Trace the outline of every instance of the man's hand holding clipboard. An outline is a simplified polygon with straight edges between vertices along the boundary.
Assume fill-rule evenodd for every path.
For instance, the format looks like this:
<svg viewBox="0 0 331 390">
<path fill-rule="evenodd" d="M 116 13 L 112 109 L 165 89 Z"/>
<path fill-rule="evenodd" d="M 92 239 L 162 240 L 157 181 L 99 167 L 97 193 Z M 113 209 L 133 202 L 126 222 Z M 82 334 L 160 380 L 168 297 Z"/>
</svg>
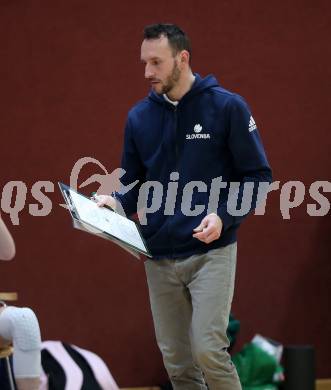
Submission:
<svg viewBox="0 0 331 390">
<path fill-rule="evenodd" d="M 119 214 L 115 211 L 116 207 L 116 198 L 106 195 L 94 195 L 93 200 L 78 192 L 62 183 L 59 183 L 60 190 L 68 206 L 71 215 L 73 219 L 73 223 L 74 227 L 88 232 L 112 241 L 136 256 L 143 254 L 149 257 L 152 257 L 143 238 L 138 225 L 134 221 Z"/>
<path fill-rule="evenodd" d="M 102 207 L 106 206 L 111 208 L 112 210 L 116 211 L 116 199 L 113 197 L 109 195 L 98 195 L 97 193 L 93 193 L 91 198 L 97 202 L 97 206 Z"/>
</svg>

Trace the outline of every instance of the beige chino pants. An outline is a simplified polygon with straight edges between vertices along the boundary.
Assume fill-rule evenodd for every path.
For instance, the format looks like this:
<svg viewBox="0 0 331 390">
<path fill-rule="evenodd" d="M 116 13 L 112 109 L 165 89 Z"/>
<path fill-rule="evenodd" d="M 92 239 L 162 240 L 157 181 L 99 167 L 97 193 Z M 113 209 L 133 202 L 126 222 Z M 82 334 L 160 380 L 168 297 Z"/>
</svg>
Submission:
<svg viewBox="0 0 331 390">
<path fill-rule="evenodd" d="M 162 354 L 164 363 L 170 379 L 175 390 L 205 390 L 207 383 L 210 390 L 241 390 L 240 382 L 235 368 L 227 351 L 229 343 L 226 333 L 234 288 L 237 244 L 233 243 L 225 247 L 212 250 L 204 254 L 193 255 L 185 259 L 175 260 L 166 259 L 157 261 L 147 260 L 145 266 L 149 290 L 150 300 L 157 342 Z"/>
</svg>

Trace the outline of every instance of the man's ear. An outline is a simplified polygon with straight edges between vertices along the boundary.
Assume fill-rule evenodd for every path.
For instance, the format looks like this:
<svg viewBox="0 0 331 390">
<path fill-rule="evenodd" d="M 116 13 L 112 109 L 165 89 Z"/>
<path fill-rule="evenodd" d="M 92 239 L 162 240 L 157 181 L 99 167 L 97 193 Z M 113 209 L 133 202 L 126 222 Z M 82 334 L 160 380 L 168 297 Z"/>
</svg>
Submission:
<svg viewBox="0 0 331 390">
<path fill-rule="evenodd" d="M 183 50 L 180 54 L 180 62 L 183 64 L 189 64 L 190 55 L 188 51 L 187 50 Z"/>
</svg>

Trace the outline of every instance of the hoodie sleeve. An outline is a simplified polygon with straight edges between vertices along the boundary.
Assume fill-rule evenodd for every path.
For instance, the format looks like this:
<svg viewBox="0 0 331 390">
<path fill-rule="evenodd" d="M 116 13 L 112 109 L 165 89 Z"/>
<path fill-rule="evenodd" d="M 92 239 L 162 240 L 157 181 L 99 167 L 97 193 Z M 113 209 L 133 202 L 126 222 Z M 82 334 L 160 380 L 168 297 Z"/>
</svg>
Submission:
<svg viewBox="0 0 331 390">
<path fill-rule="evenodd" d="M 239 179 L 237 185 L 231 184 L 227 201 L 219 205 L 218 214 L 222 220 L 223 224 L 223 229 L 226 230 L 233 225 L 240 224 L 245 217 L 256 207 L 259 185 L 261 183 L 270 183 L 272 180 L 272 174 L 255 121 L 244 99 L 235 94 L 229 101 L 225 109 L 226 113 L 228 132 L 228 146 L 232 156 L 236 177 Z M 244 189 L 251 187 L 251 196 L 247 196 Z M 241 209 L 245 210 L 243 214 L 233 212 L 233 209 Z"/>
<path fill-rule="evenodd" d="M 115 194 L 116 198 L 121 204 L 126 215 L 129 216 L 137 212 L 137 204 L 140 186 L 145 179 L 145 169 L 142 163 L 134 140 L 132 127 L 129 114 L 125 128 L 124 142 L 121 167 L 126 171 L 121 180 L 121 190 Z"/>
</svg>

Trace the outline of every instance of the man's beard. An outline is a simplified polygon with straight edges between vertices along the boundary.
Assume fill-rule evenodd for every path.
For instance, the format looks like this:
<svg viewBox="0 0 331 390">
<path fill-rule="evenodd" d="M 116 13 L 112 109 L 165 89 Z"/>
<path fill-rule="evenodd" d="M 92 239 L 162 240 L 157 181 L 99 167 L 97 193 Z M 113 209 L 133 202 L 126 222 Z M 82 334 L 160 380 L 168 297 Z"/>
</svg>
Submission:
<svg viewBox="0 0 331 390">
<path fill-rule="evenodd" d="M 177 62 L 175 59 L 174 64 L 174 65 L 170 75 L 169 75 L 165 81 L 162 86 L 161 93 L 159 94 L 166 94 L 170 92 L 177 84 L 180 78 L 181 72 L 177 64 Z"/>
</svg>

